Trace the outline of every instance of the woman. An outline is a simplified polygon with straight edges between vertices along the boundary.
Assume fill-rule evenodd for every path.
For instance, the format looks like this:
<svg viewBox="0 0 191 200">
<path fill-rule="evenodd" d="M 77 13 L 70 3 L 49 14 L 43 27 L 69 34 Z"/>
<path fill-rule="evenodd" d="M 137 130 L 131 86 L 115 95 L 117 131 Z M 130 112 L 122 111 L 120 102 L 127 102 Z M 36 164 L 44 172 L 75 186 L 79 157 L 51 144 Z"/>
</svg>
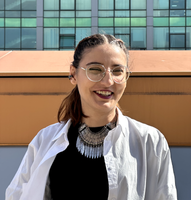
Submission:
<svg viewBox="0 0 191 200">
<path fill-rule="evenodd" d="M 128 60 L 128 52 L 123 42 L 110 35 L 95 34 L 82 40 L 75 49 L 74 58 L 70 68 L 70 81 L 75 87 L 62 103 L 58 115 L 59 123 L 54 124 L 40 131 L 30 144 L 16 175 L 6 191 L 6 200 L 34 200 L 51 199 L 55 200 L 66 199 L 80 199 L 87 200 L 101 199 L 134 200 L 165 200 L 169 199 L 173 200 L 177 199 L 174 176 L 171 161 L 169 148 L 163 135 L 156 129 L 147 125 L 143 124 L 123 115 L 118 107 L 118 102 L 123 94 L 126 86 L 126 82 L 129 77 L 129 70 L 127 66 Z"/>
</svg>

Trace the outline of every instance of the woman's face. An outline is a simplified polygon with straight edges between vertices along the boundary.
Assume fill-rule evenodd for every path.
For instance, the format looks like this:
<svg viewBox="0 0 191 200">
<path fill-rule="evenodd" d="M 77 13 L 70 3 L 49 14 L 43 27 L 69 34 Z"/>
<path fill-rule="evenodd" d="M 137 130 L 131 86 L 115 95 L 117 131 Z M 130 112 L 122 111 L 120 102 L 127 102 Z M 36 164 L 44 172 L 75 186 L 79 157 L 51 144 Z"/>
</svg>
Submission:
<svg viewBox="0 0 191 200">
<path fill-rule="evenodd" d="M 112 79 L 111 74 L 108 70 L 105 76 L 101 81 L 97 82 L 93 82 L 88 79 L 86 75 L 86 71 L 80 67 L 86 68 L 88 64 L 93 62 L 103 64 L 106 69 L 111 68 L 117 65 L 121 65 L 126 66 L 127 64 L 127 59 L 125 54 L 123 50 L 118 47 L 114 45 L 108 44 L 104 44 L 93 48 L 85 50 L 85 51 L 77 69 L 71 66 L 70 73 L 75 77 L 71 80 L 73 84 L 77 84 L 81 98 L 82 108 L 84 114 L 90 117 L 97 112 L 100 114 L 109 114 L 115 111 L 116 105 L 120 99 L 123 93 L 126 86 L 126 82 L 119 84 L 115 83 Z"/>
</svg>

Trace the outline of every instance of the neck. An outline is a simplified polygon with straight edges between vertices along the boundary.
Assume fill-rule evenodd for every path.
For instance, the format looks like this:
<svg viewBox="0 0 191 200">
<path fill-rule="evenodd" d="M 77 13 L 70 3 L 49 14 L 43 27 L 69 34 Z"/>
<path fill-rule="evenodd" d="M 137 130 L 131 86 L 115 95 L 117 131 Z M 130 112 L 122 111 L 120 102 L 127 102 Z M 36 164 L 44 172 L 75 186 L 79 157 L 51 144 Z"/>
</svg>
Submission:
<svg viewBox="0 0 191 200">
<path fill-rule="evenodd" d="M 110 113 L 95 113 L 91 115 L 87 115 L 90 117 L 86 118 L 83 118 L 82 121 L 84 123 L 89 127 L 98 127 L 103 126 L 114 120 L 115 120 L 116 115 L 117 111 L 116 109 Z"/>
</svg>

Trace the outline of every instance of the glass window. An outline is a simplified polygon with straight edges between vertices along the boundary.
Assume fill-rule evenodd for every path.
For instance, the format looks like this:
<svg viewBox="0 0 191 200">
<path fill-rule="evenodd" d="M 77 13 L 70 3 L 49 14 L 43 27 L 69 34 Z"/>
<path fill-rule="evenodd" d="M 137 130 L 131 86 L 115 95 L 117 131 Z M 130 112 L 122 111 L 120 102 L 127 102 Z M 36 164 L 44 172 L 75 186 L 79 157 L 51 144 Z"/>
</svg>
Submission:
<svg viewBox="0 0 191 200">
<path fill-rule="evenodd" d="M 75 18 L 60 18 L 60 27 L 74 27 L 75 25 Z"/>
<path fill-rule="evenodd" d="M 0 48 L 4 48 L 4 28 L 0 28 L 0 36 L 1 34 L 0 41 Z"/>
<path fill-rule="evenodd" d="M 115 11 L 115 17 L 129 17 L 129 11 Z"/>
<path fill-rule="evenodd" d="M 165 27 L 161 27 L 159 28 L 154 28 L 154 37 L 153 35 L 154 39 L 154 48 L 158 49 L 159 48 L 169 48 L 169 28 Z"/>
<path fill-rule="evenodd" d="M 36 18 L 22 18 L 22 27 L 36 27 Z"/>
<path fill-rule="evenodd" d="M 20 18 L 5 18 L 5 26 L 8 27 L 20 27 Z"/>
<path fill-rule="evenodd" d="M 59 0 L 44 0 L 44 10 L 59 10 Z"/>
<path fill-rule="evenodd" d="M 20 10 L 20 0 L 13 0 L 15 1 L 11 0 L 6 0 L 5 3 L 5 10 Z"/>
<path fill-rule="evenodd" d="M 131 28 L 131 49 L 145 49 L 146 47 L 146 28 Z"/>
<path fill-rule="evenodd" d="M 91 0 L 76 0 L 76 9 L 79 10 L 91 10 Z"/>
<path fill-rule="evenodd" d="M 170 0 L 170 9 L 184 9 L 185 7 L 185 0 Z"/>
<path fill-rule="evenodd" d="M 114 12 L 112 11 L 99 11 L 98 14 L 99 17 L 113 17 L 114 16 Z"/>
<path fill-rule="evenodd" d="M 73 10 L 74 8 L 74 0 L 61 0 L 60 5 L 61 6 L 61 10 Z"/>
<path fill-rule="evenodd" d="M 187 17 L 186 20 L 186 26 L 191 26 L 191 17 Z"/>
<path fill-rule="evenodd" d="M 81 40 L 85 37 L 89 36 L 90 34 L 91 36 L 91 28 L 76 28 L 76 47 L 80 40 Z"/>
<path fill-rule="evenodd" d="M 170 47 L 173 48 L 185 48 L 185 35 L 183 34 L 180 35 L 176 34 L 177 35 L 170 34 Z"/>
<path fill-rule="evenodd" d="M 0 10 L 4 10 L 4 1 L 1 0 L 0 3 Z"/>
<path fill-rule="evenodd" d="M 185 16 L 185 10 L 170 10 L 170 16 Z"/>
<path fill-rule="evenodd" d="M 59 11 L 44 11 L 44 17 L 59 17 Z"/>
<path fill-rule="evenodd" d="M 168 17 L 164 17 L 156 18 L 154 16 L 153 21 L 153 26 L 169 26 L 169 18 Z"/>
<path fill-rule="evenodd" d="M 0 18 L 0 27 L 4 27 L 4 18 Z"/>
<path fill-rule="evenodd" d="M 58 27 L 59 25 L 59 18 L 44 18 L 44 27 Z"/>
<path fill-rule="evenodd" d="M 73 28 L 60 28 L 60 34 L 70 34 L 74 35 L 75 33 L 75 29 Z"/>
<path fill-rule="evenodd" d="M 162 17 L 169 16 L 169 10 L 155 10 L 157 11 L 153 11 L 153 16 L 161 16 Z"/>
<path fill-rule="evenodd" d="M 36 10 L 36 0 L 22 0 L 21 6 L 22 8 L 22 10 Z"/>
<path fill-rule="evenodd" d="M 170 26 L 185 26 L 185 17 L 170 17 Z"/>
<path fill-rule="evenodd" d="M 186 12 L 186 16 L 191 16 L 191 10 L 187 10 Z"/>
<path fill-rule="evenodd" d="M 44 48 L 59 48 L 59 28 L 44 28 Z"/>
<path fill-rule="evenodd" d="M 99 28 L 99 33 L 104 34 L 109 34 L 114 35 L 114 31 L 113 28 L 109 28 L 103 27 L 101 28 Z"/>
<path fill-rule="evenodd" d="M 146 11 L 131 11 L 131 17 L 145 17 L 146 15 Z"/>
<path fill-rule="evenodd" d="M 129 9 L 129 0 L 115 0 L 115 9 Z"/>
<path fill-rule="evenodd" d="M 36 46 L 36 28 L 22 28 L 22 32 L 21 43 L 21 47 L 24 48 L 34 48 L 35 50 Z"/>
<path fill-rule="evenodd" d="M 5 36 L 6 34 L 5 41 L 5 48 L 10 48 L 14 49 L 16 48 L 20 48 L 20 28 L 6 28 L 5 31 Z"/>
<path fill-rule="evenodd" d="M 191 9 L 191 1 L 190 0 L 186 0 L 186 7 L 187 9 Z"/>
<path fill-rule="evenodd" d="M 115 28 L 115 34 L 130 34 L 130 28 Z"/>
<path fill-rule="evenodd" d="M 76 11 L 76 17 L 91 17 L 91 11 Z"/>
<path fill-rule="evenodd" d="M 114 8 L 114 4 L 113 0 L 99 0 L 99 10 L 113 10 Z"/>
<path fill-rule="evenodd" d="M 98 25 L 101 26 L 113 26 L 113 18 L 98 18 Z"/>
<path fill-rule="evenodd" d="M 4 17 L 4 11 L 0 11 L 0 17 Z"/>
<path fill-rule="evenodd" d="M 65 35 L 61 35 L 60 38 L 60 48 L 62 48 L 67 49 L 65 48 L 70 49 L 74 49 L 75 47 L 75 36 L 73 35 L 74 36 Z"/>
<path fill-rule="evenodd" d="M 14 18 L 14 17 L 19 18 L 20 16 L 20 11 L 5 11 L 5 17 L 9 17 Z"/>
<path fill-rule="evenodd" d="M 72 18 L 70 17 L 75 17 L 75 12 L 73 11 L 60 11 L 60 17 L 67 17 Z"/>
<path fill-rule="evenodd" d="M 76 26 L 79 27 L 86 27 L 89 26 L 87 27 L 91 26 L 91 18 L 76 18 Z"/>
<path fill-rule="evenodd" d="M 153 8 L 156 9 L 169 9 L 169 0 L 154 0 L 153 4 L 154 2 Z"/>
<path fill-rule="evenodd" d="M 185 27 L 170 27 L 170 33 L 185 33 Z"/>
<path fill-rule="evenodd" d="M 115 26 L 130 26 L 130 19 L 128 18 L 115 18 Z"/>
<path fill-rule="evenodd" d="M 191 48 L 191 27 L 187 27 L 186 30 L 186 46 L 187 48 Z"/>
<path fill-rule="evenodd" d="M 122 39 L 124 42 L 126 47 L 129 47 L 130 42 L 130 38 L 129 35 L 125 35 L 115 34 L 115 37 L 119 39 Z"/>
<path fill-rule="evenodd" d="M 36 19 L 36 11 L 22 11 L 22 17 L 35 17 Z"/>
<path fill-rule="evenodd" d="M 131 26 L 146 26 L 146 18 L 131 18 Z"/>
<path fill-rule="evenodd" d="M 146 0 L 131 0 L 131 9 L 146 9 Z"/>
</svg>

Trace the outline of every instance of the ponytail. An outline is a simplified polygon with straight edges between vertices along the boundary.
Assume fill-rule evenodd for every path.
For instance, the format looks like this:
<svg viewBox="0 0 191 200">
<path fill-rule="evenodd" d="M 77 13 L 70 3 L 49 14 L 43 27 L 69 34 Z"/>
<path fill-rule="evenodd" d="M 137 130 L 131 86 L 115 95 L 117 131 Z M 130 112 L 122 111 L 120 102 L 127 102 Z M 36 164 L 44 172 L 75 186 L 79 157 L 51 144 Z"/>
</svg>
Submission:
<svg viewBox="0 0 191 200">
<path fill-rule="evenodd" d="M 74 126 L 80 122 L 81 122 L 82 117 L 88 117 L 84 115 L 82 111 L 81 104 L 80 94 L 79 93 L 77 85 L 71 92 L 62 102 L 59 109 L 58 113 L 57 118 L 59 122 L 63 121 L 67 122 L 70 118 Z"/>
</svg>

